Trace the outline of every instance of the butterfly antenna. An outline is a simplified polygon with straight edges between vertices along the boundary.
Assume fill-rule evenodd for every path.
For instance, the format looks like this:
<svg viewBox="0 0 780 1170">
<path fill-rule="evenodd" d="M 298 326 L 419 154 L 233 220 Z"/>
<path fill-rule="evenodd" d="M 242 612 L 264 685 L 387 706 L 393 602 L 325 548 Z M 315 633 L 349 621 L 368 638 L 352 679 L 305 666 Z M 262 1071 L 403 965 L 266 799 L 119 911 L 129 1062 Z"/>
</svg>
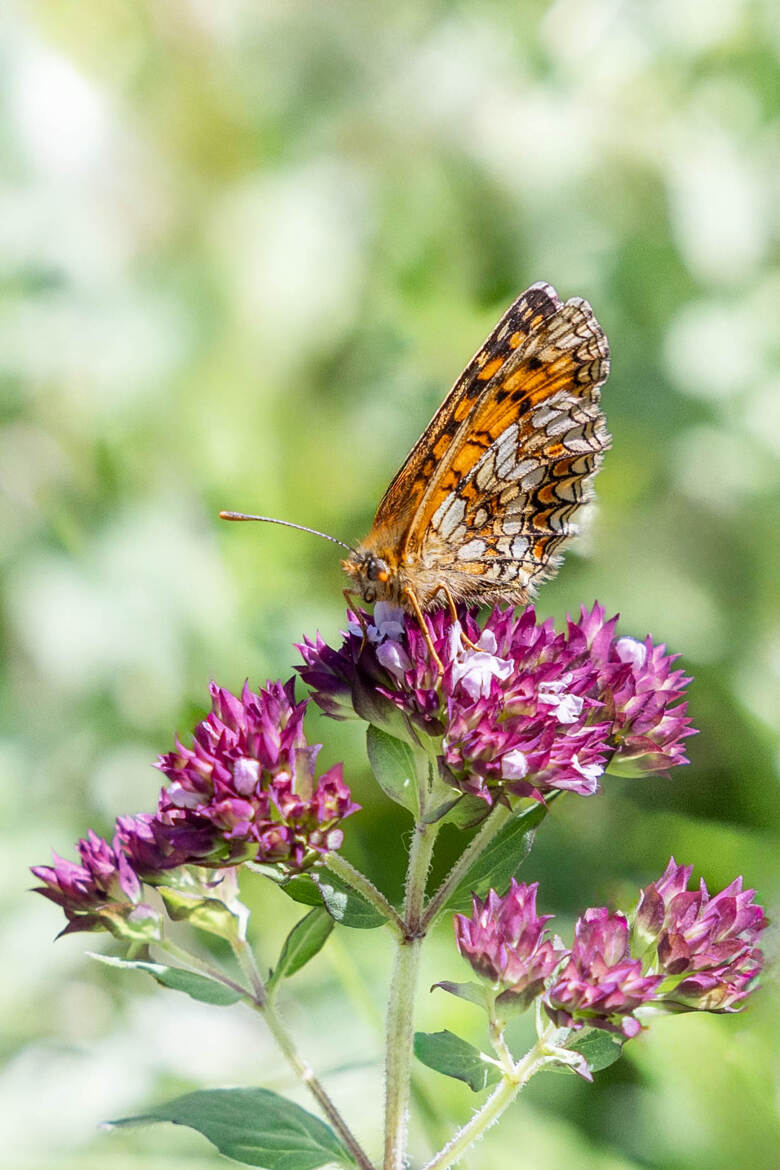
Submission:
<svg viewBox="0 0 780 1170">
<path fill-rule="evenodd" d="M 232 521 L 254 521 L 270 523 L 288 527 L 313 534 L 338 545 L 353 553 L 357 553 L 355 549 L 340 540 L 318 530 L 291 522 L 265 516 L 253 515 L 230 511 L 221 511 L 218 516 L 222 519 Z"/>
</svg>

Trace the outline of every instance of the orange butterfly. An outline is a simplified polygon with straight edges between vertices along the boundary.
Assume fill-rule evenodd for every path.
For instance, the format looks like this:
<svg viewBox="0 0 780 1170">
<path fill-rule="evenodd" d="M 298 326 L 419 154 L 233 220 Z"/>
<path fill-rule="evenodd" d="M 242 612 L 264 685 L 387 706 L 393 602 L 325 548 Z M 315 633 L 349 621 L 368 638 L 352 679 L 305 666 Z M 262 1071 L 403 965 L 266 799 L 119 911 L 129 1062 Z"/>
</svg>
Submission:
<svg viewBox="0 0 780 1170">
<path fill-rule="evenodd" d="M 460 601 L 475 603 L 527 602 L 537 584 L 551 576 L 559 567 L 561 546 L 577 531 L 571 520 L 582 503 L 591 497 L 591 483 L 611 440 L 599 405 L 600 389 L 609 373 L 609 345 L 587 302 L 579 297 L 562 303 L 551 285 L 538 281 L 519 296 L 463 372 L 403 464 L 381 500 L 369 535 L 354 549 L 338 540 L 351 554 L 342 564 L 365 603 L 384 600 L 414 611 L 424 631 L 423 612 Z M 222 512 L 225 519 L 271 519 Z"/>
</svg>

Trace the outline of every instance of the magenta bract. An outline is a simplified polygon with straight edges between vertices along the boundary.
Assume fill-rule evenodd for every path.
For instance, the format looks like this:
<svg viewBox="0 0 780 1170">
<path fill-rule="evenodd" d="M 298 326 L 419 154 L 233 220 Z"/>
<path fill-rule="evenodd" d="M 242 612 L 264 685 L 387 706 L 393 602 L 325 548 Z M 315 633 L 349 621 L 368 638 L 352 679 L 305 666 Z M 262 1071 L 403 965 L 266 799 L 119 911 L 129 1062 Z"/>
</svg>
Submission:
<svg viewBox="0 0 780 1170">
<path fill-rule="evenodd" d="M 681 744 L 693 732 L 683 697 L 688 680 L 660 646 L 615 635 L 616 619 L 606 620 L 603 608 L 582 609 L 579 621 L 569 620 L 566 634 L 557 634 L 550 619 L 539 624 L 532 606 L 520 613 L 494 608 L 480 627 L 475 613 L 461 609 L 458 622 L 443 610 L 426 617 L 431 638 L 445 669 L 441 678 L 416 619 L 381 602 L 372 614 L 351 615 L 342 646 L 336 651 L 318 638 L 298 646 L 306 664 L 299 670 L 321 708 L 334 718 L 364 717 L 396 734 L 399 715 L 418 732 L 442 739 L 439 768 L 450 785 L 492 804 L 501 794 L 539 799 L 558 789 L 588 796 L 598 791 L 600 778 L 608 765 L 635 773 L 662 771 L 687 761 Z"/>
<path fill-rule="evenodd" d="M 640 1006 L 653 1000 L 656 988 L 661 981 L 661 975 L 643 975 L 641 960 L 631 958 L 628 947 L 629 933 L 628 922 L 624 916 L 602 907 L 589 909 L 578 919 L 575 929 L 575 940 L 568 960 L 545 994 L 544 1005 L 549 1016 L 559 1026 L 580 1029 L 584 1026 L 595 1027 L 631 1038 L 640 1031 L 641 1025 L 632 1013 Z"/>
<path fill-rule="evenodd" d="M 687 890 L 693 867 L 679 866 L 672 857 L 662 877 L 642 891 L 634 922 L 635 937 L 646 952 L 646 962 L 663 971 L 667 977 L 684 976 L 683 980 L 668 978 L 661 995 L 665 1003 L 688 1008 L 715 1011 L 734 1011 L 744 999 L 763 964 L 763 955 L 757 944 L 761 933 L 768 926 L 762 907 L 754 901 L 755 890 L 743 890 L 740 876 L 715 896 L 710 895 L 703 880 L 697 890 Z"/>
<path fill-rule="evenodd" d="M 536 897 L 539 883 L 519 884 L 513 879 L 509 891 L 501 898 L 491 889 L 483 902 L 474 895 L 472 916 L 455 915 L 455 931 L 458 948 L 477 973 L 502 989 L 502 996 L 527 1005 L 541 990 L 544 982 L 567 952 L 550 939 L 546 924 L 552 916 L 536 915 Z"/>
</svg>

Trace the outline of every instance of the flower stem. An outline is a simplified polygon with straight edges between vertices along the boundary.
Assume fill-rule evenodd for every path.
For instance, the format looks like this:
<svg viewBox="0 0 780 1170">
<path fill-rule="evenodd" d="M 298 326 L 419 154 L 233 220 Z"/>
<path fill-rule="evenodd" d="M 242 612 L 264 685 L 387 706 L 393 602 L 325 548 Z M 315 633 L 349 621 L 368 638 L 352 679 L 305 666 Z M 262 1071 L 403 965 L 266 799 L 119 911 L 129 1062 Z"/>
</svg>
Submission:
<svg viewBox="0 0 780 1170">
<path fill-rule="evenodd" d="M 423 927 L 426 931 L 433 923 L 472 864 L 512 816 L 512 810 L 501 804 L 496 804 L 486 818 L 477 833 L 455 863 L 447 876 L 428 902 L 423 917 Z"/>
<path fill-rule="evenodd" d="M 249 989 L 227 975 L 223 971 L 198 957 L 177 944 L 166 938 L 158 941 L 154 944 L 156 949 L 164 951 L 172 957 L 247 998 L 251 1000 L 251 993 Z"/>
<path fill-rule="evenodd" d="M 372 1164 L 347 1125 L 333 1102 L 307 1062 L 301 1057 L 283 1023 L 273 1002 L 267 1000 L 263 1006 L 257 1005 L 281 1051 L 296 1074 L 309 1090 L 356 1163 L 363 1170 L 373 1170 Z"/>
<path fill-rule="evenodd" d="M 419 822 L 415 826 L 408 864 L 403 919 L 403 933 L 398 940 L 395 967 L 389 994 L 386 1035 L 385 1116 L 385 1147 L 384 1170 L 404 1170 L 406 1153 L 413 1037 L 413 1019 L 415 995 L 421 948 L 425 932 L 422 920 L 426 882 L 438 826 Z"/>
<path fill-rule="evenodd" d="M 255 961 L 254 955 L 248 943 L 243 938 L 236 938 L 230 941 L 236 956 L 252 986 L 253 993 L 249 999 L 250 1005 L 262 1015 L 279 1048 L 296 1075 L 306 1086 L 315 1099 L 360 1170 L 373 1170 L 372 1164 L 310 1066 L 299 1053 L 278 1012 L 272 997 L 268 993 Z"/>
<path fill-rule="evenodd" d="M 384 895 L 367 876 L 355 867 L 340 854 L 332 851 L 327 857 L 326 864 L 329 869 L 354 889 L 385 918 L 390 926 L 398 936 L 402 935 L 404 931 L 404 924 L 399 914 Z"/>
<path fill-rule="evenodd" d="M 543 1041 L 539 1040 L 522 1059 L 515 1064 L 511 1075 L 506 1075 L 481 1107 L 447 1144 L 426 1164 L 423 1170 L 446 1170 L 458 1160 L 469 1146 L 493 1124 L 509 1105 L 528 1081 L 546 1062 L 548 1058 L 545 1051 Z"/>
</svg>

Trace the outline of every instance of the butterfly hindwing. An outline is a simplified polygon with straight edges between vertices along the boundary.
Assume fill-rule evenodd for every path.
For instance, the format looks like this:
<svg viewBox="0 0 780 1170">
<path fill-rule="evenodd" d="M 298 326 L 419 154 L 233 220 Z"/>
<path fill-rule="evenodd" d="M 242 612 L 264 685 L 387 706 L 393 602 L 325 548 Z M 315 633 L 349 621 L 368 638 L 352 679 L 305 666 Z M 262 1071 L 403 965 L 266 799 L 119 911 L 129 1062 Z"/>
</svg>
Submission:
<svg viewBox="0 0 780 1170">
<path fill-rule="evenodd" d="M 524 599 L 534 584 L 553 573 L 558 564 L 557 551 L 575 530 L 571 518 L 590 495 L 592 481 L 610 441 L 599 405 L 600 388 L 608 374 L 608 344 L 587 303 L 576 297 L 563 305 L 556 299 L 558 307 L 534 323 L 487 380 L 428 483 L 405 535 L 406 556 L 420 555 L 427 566 L 437 568 L 453 594 L 460 597 Z"/>
</svg>

